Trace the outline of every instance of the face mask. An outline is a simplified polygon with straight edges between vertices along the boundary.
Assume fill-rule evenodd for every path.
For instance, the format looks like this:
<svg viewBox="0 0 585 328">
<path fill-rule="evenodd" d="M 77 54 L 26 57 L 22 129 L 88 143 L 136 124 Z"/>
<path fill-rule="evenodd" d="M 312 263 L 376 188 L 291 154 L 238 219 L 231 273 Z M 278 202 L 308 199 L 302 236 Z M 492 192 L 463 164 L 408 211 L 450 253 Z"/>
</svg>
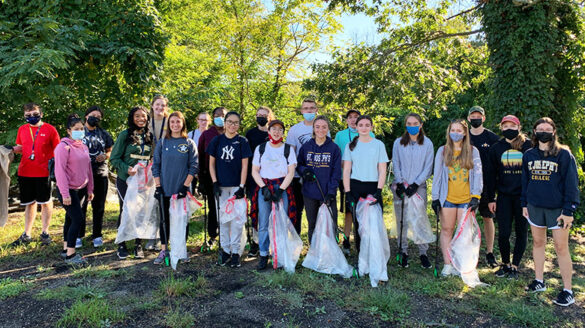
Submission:
<svg viewBox="0 0 585 328">
<path fill-rule="evenodd" d="M 510 129 L 505 129 L 507 130 L 503 130 L 502 133 L 505 138 L 509 140 L 513 140 L 515 138 L 519 135 L 519 131 L 518 130 Z"/>
<path fill-rule="evenodd" d="M 475 128 L 476 128 L 480 127 L 483 123 L 483 120 L 481 119 L 471 119 L 470 122 L 471 126 Z"/>
<path fill-rule="evenodd" d="M 87 118 L 87 122 L 89 126 L 94 127 L 98 126 L 100 121 L 100 119 L 94 116 L 90 116 Z"/>
<path fill-rule="evenodd" d="M 303 116 L 306 121 L 310 121 L 314 120 L 316 114 L 314 113 L 304 113 Z"/>
<path fill-rule="evenodd" d="M 263 127 L 264 126 L 267 124 L 268 120 L 266 117 L 256 117 L 256 121 L 258 124 L 258 125 Z"/>
<path fill-rule="evenodd" d="M 213 119 L 214 125 L 216 125 L 218 127 L 223 127 L 224 125 L 224 119 L 221 117 L 216 117 Z"/>
<path fill-rule="evenodd" d="M 83 139 L 85 134 L 83 130 L 74 130 L 76 131 L 71 131 L 71 138 L 74 140 L 81 140 Z"/>
<path fill-rule="evenodd" d="M 545 143 L 550 141 L 553 140 L 553 134 L 550 132 L 536 132 L 535 135 L 536 139 L 541 142 Z"/>
<path fill-rule="evenodd" d="M 352 133 L 357 133 L 357 129 L 355 128 L 353 128 L 349 127 L 349 131 Z"/>
<path fill-rule="evenodd" d="M 420 126 L 407 126 L 406 128 L 407 132 L 411 135 L 416 135 L 418 134 L 420 130 Z"/>
<path fill-rule="evenodd" d="M 34 115 L 36 116 L 32 116 L 26 117 L 27 124 L 28 123 L 32 125 L 36 125 L 41 119 L 41 118 L 42 117 Z"/>
<path fill-rule="evenodd" d="M 269 139 L 272 144 L 277 144 L 281 142 L 282 142 L 283 138 L 282 137 L 276 140 L 272 137 L 273 136 L 269 134 Z"/>
<path fill-rule="evenodd" d="M 449 132 L 451 133 L 449 134 L 452 141 L 457 142 L 461 141 L 463 139 L 464 135 L 460 133 L 453 132 Z"/>
</svg>

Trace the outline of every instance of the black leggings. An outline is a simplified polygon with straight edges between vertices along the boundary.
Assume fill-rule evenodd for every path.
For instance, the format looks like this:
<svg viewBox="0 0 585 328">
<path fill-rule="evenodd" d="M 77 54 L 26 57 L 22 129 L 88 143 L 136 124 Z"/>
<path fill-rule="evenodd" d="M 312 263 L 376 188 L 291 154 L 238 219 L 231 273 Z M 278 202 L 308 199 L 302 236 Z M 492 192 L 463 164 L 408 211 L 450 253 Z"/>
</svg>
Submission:
<svg viewBox="0 0 585 328">
<path fill-rule="evenodd" d="M 377 182 L 364 182 L 354 179 L 350 179 L 350 190 L 352 194 L 356 196 L 365 198 L 369 194 L 374 195 L 377 191 Z M 360 243 L 361 239 L 358 232 L 359 226 L 358 222 L 357 217 L 353 217 L 354 234 L 356 243 L 356 247 L 359 254 L 360 248 Z M 383 204 L 379 205 L 383 208 Z M 357 204 L 354 205 L 357 206 Z"/>
<path fill-rule="evenodd" d="M 63 205 L 64 209 L 66 210 L 65 221 L 63 228 L 63 233 L 64 239 L 67 243 L 67 248 L 75 248 L 76 242 L 83 217 L 82 207 L 81 205 L 87 196 L 87 188 L 85 187 L 78 190 L 70 189 L 69 192 L 71 200 L 71 205 Z M 58 189 L 57 191 L 59 200 L 63 203 L 63 199 Z"/>
<path fill-rule="evenodd" d="M 510 239 L 512 228 L 512 221 L 514 221 L 515 236 L 516 234 L 514 249 L 513 260 L 512 264 L 518 267 L 526 249 L 528 233 L 528 221 L 522 216 L 522 209 L 520 201 L 520 196 L 502 194 L 498 194 L 496 208 L 496 218 L 498 222 L 498 244 L 503 263 L 507 264 L 510 263 Z"/>
<path fill-rule="evenodd" d="M 213 239 L 217 237 L 218 233 L 217 212 L 215 195 L 213 191 L 213 184 L 210 176 L 204 176 L 200 181 L 204 188 L 205 194 L 207 201 L 208 212 L 207 223 L 207 227 L 209 238 Z"/>
<path fill-rule="evenodd" d="M 306 215 L 308 223 L 308 239 L 310 244 L 312 240 L 313 231 L 314 232 L 317 220 L 319 208 L 320 208 L 323 201 L 310 198 L 311 197 L 304 196 L 304 206 L 306 211 Z M 332 213 L 333 226 L 334 232 L 334 236 L 337 236 L 337 206 L 336 199 L 333 199 L 329 207 Z"/>
<path fill-rule="evenodd" d="M 102 237 L 102 232 L 104 213 L 105 204 L 108 188 L 108 178 L 97 174 L 93 174 L 94 182 L 94 198 L 91 202 L 93 215 L 93 219 L 92 240 L 98 237 Z M 85 235 L 86 226 L 87 208 L 90 201 L 86 198 L 82 205 L 83 217 L 78 238 L 83 238 Z"/>
</svg>

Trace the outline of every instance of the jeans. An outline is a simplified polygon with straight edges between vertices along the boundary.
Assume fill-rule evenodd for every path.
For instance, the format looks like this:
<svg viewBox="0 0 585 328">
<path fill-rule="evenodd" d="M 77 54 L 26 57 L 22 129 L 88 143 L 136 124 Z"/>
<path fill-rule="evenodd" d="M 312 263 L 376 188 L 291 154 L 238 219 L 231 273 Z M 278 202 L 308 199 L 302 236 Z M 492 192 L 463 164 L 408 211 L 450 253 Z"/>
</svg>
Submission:
<svg viewBox="0 0 585 328">
<path fill-rule="evenodd" d="M 258 230 L 259 242 L 260 256 L 267 256 L 269 251 L 270 241 L 268 230 L 270 219 L 270 215 L 272 211 L 272 201 L 265 201 L 261 191 L 259 192 L 258 199 Z M 288 210 L 288 200 L 287 193 L 283 192 L 282 196 L 284 207 L 285 212 L 289 211 Z"/>
</svg>

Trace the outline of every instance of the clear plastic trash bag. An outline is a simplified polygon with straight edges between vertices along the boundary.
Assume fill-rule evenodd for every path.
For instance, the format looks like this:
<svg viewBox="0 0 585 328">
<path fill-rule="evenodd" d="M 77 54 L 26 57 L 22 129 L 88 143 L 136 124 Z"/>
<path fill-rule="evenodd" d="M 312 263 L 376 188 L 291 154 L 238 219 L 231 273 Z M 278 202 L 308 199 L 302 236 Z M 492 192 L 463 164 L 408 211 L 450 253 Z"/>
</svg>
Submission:
<svg viewBox="0 0 585 328">
<path fill-rule="evenodd" d="M 245 226 L 247 220 L 248 206 L 248 202 L 246 198 L 237 199 L 235 195 L 233 195 L 220 204 L 220 223 L 224 225 L 228 224 L 230 230 L 228 234 L 232 240 L 239 240 L 238 254 L 241 256 L 244 252 L 247 241 L 247 236 Z M 239 233 L 238 237 L 234 236 Z"/>
<path fill-rule="evenodd" d="M 159 208 L 159 202 L 154 198 L 155 186 L 151 168 L 152 164 L 146 166 L 142 163 L 135 165 L 136 174 L 127 178 L 127 191 L 124 199 L 124 203 L 120 223 L 115 241 L 116 244 L 126 241 L 137 239 L 155 239 L 159 236 L 158 232 L 160 219 Z"/>
<path fill-rule="evenodd" d="M 321 273 L 330 274 L 338 274 L 346 278 L 351 278 L 353 271 L 353 267 L 348 264 L 346 259 L 335 238 L 335 233 L 331 213 L 326 205 L 323 203 L 319 209 L 315 229 L 313 233 L 310 248 L 302 264 L 305 267 Z"/>
<path fill-rule="evenodd" d="M 202 206 L 192 195 L 191 193 L 187 193 L 186 197 L 178 199 L 176 194 L 172 196 L 170 201 L 169 216 L 170 227 L 166 227 L 169 231 L 170 261 L 172 267 L 175 271 L 179 260 L 188 258 L 186 243 L 186 230 L 191 214 Z"/>
<path fill-rule="evenodd" d="M 287 273 L 294 273 L 303 245 L 302 241 L 291 222 L 283 206 L 283 202 L 281 199 L 278 204 L 272 203 L 272 210 L 269 219 L 269 230 L 270 248 L 272 256 L 273 268 L 276 269 L 282 266 Z"/>
<path fill-rule="evenodd" d="M 480 281 L 476 268 L 478 263 L 481 240 L 481 232 L 474 213 L 466 208 L 458 221 L 458 225 L 448 251 L 449 257 L 454 268 L 459 272 L 464 283 L 470 287 L 487 285 Z"/>
<path fill-rule="evenodd" d="M 372 195 L 368 195 L 366 199 L 362 198 L 359 199 L 356 209 L 357 220 L 359 224 L 358 232 L 361 239 L 360 246 L 360 251 L 358 261 L 359 275 L 369 274 L 371 285 L 373 287 L 377 287 L 379 281 L 388 281 L 387 268 L 387 264 L 390 258 L 390 247 L 386 228 L 384 223 L 382 210 L 379 204 L 370 204 L 376 200 Z"/>
<path fill-rule="evenodd" d="M 434 235 L 428 218 L 427 211 L 424 200 L 422 198 L 417 192 L 411 197 L 405 196 L 403 203 L 405 207 L 404 210 L 404 222 L 408 228 L 407 237 L 416 244 L 426 244 L 435 242 L 435 235 Z"/>
</svg>

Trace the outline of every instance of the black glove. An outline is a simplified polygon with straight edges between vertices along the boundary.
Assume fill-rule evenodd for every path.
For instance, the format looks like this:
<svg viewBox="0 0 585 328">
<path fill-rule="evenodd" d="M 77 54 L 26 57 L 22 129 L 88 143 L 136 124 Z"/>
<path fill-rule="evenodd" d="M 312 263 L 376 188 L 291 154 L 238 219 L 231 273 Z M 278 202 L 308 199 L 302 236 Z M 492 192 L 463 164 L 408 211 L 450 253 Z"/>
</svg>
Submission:
<svg viewBox="0 0 585 328">
<path fill-rule="evenodd" d="M 4 145 L 2 146 L 10 150 L 13 150 L 14 147 L 10 145 Z"/>
<path fill-rule="evenodd" d="M 405 191 L 405 193 L 408 197 L 412 197 L 417 191 L 419 187 L 419 185 L 415 183 L 411 183 Z"/>
<path fill-rule="evenodd" d="M 468 205 L 469 209 L 474 212 L 478 209 L 479 205 L 479 199 L 475 197 L 472 197 L 472 198 Z"/>
<path fill-rule="evenodd" d="M 197 188 L 198 192 L 202 195 L 206 195 L 206 190 L 204 185 L 205 184 L 201 182 L 201 183 L 198 184 Z"/>
<path fill-rule="evenodd" d="M 433 210 L 437 216 L 437 220 L 439 217 L 439 213 L 441 209 L 441 204 L 439 200 L 433 200 L 431 206 Z"/>
<path fill-rule="evenodd" d="M 396 193 L 399 198 L 404 198 L 404 193 L 405 195 L 406 188 L 405 188 L 403 183 L 397 183 L 396 189 Z"/>
<path fill-rule="evenodd" d="M 213 183 L 213 191 L 215 196 L 217 197 L 221 196 L 221 190 L 219 182 L 217 182 L 217 181 Z"/>
<path fill-rule="evenodd" d="M 307 181 L 308 182 L 313 181 L 315 180 L 315 176 L 314 171 L 310 168 L 306 168 L 303 173 L 303 181 Z"/>
<path fill-rule="evenodd" d="M 163 186 L 157 186 L 155 190 L 154 197 L 155 199 L 160 200 L 161 196 L 165 195 L 164 194 L 164 191 L 162 187 Z"/>
<path fill-rule="evenodd" d="M 282 193 L 283 195 L 284 190 L 280 188 L 278 188 L 274 193 L 272 199 L 275 202 L 279 202 L 282 198 Z"/>
<path fill-rule="evenodd" d="M 357 203 L 357 199 L 356 198 L 351 191 L 345 193 L 346 200 L 346 204 L 350 205 L 348 207 L 352 208 Z"/>
<path fill-rule="evenodd" d="M 242 187 L 239 187 L 237 191 L 233 194 L 236 196 L 236 199 L 240 199 L 244 198 L 245 195 L 244 190 Z"/>
<path fill-rule="evenodd" d="M 177 197 L 179 199 L 186 197 L 188 192 L 189 192 L 189 187 L 182 185 L 178 192 Z"/>
<path fill-rule="evenodd" d="M 375 197 L 376 201 L 375 203 L 379 203 L 381 205 L 383 204 L 382 193 L 382 189 L 378 188 L 375 194 L 374 195 L 374 199 Z"/>
<path fill-rule="evenodd" d="M 330 206 L 335 203 L 335 197 L 337 197 L 333 194 L 328 194 L 325 196 L 324 203 L 328 206 Z"/>
<path fill-rule="evenodd" d="M 272 194 L 269 188 L 265 184 L 265 186 L 261 188 L 261 190 L 264 200 L 268 202 L 272 200 Z"/>
</svg>

